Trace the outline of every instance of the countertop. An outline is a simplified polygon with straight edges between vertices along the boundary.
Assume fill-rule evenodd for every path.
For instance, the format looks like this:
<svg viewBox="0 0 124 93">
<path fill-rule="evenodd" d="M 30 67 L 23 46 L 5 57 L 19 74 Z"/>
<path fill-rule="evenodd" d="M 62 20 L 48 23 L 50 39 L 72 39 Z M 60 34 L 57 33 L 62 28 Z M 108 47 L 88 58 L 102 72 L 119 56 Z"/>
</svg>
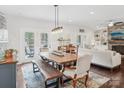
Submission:
<svg viewBox="0 0 124 93">
<path fill-rule="evenodd" d="M 0 65 L 5 64 L 15 64 L 19 61 L 13 61 L 15 60 L 9 61 L 0 60 Z"/>
</svg>

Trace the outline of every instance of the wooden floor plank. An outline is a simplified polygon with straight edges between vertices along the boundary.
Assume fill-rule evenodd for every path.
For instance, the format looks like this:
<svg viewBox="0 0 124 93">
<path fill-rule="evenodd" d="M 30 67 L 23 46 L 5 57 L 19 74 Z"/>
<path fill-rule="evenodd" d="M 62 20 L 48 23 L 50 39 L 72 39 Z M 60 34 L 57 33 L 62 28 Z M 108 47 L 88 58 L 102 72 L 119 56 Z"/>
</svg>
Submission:
<svg viewBox="0 0 124 93">
<path fill-rule="evenodd" d="M 17 65 L 17 69 L 16 73 L 17 71 L 16 76 L 16 88 L 26 88 L 26 82 L 25 82 L 22 70 L 22 68 L 23 70 L 22 65 Z"/>
</svg>

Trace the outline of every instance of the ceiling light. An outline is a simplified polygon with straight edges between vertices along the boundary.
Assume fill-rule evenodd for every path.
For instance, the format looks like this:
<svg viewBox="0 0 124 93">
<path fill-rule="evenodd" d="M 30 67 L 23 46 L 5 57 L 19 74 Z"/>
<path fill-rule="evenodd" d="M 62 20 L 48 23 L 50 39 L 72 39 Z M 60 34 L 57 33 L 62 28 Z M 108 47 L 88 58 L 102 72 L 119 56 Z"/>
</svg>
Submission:
<svg viewBox="0 0 124 93">
<path fill-rule="evenodd" d="M 54 5 L 55 9 L 55 26 L 52 30 L 52 33 L 59 33 L 63 31 L 63 27 L 61 26 L 59 26 L 59 9 L 58 5 Z"/>
<path fill-rule="evenodd" d="M 91 10 L 90 14 L 94 14 L 93 10 L 92 12 Z"/>
</svg>

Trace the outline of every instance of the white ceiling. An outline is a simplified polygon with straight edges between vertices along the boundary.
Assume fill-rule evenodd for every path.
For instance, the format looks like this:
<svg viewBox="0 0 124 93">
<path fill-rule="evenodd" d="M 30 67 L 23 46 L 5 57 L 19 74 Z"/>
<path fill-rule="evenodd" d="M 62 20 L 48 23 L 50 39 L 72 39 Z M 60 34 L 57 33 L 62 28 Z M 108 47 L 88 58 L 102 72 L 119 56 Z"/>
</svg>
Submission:
<svg viewBox="0 0 124 93">
<path fill-rule="evenodd" d="M 78 25 L 88 27 L 94 29 L 96 29 L 96 26 L 103 26 L 107 24 L 108 24 L 108 22 L 112 20 L 113 21 L 124 21 L 124 6 L 118 5 L 102 6 L 104 5 L 64 5 L 62 6 L 63 5 L 59 6 L 59 19 L 60 23 L 66 23 Z M 6 14 L 16 15 L 20 15 L 25 17 L 29 17 L 31 18 L 44 20 L 49 21 L 54 21 L 54 6 L 50 5 L 0 5 L 0 11 Z M 94 14 L 90 14 L 90 12 L 94 12 Z"/>
</svg>

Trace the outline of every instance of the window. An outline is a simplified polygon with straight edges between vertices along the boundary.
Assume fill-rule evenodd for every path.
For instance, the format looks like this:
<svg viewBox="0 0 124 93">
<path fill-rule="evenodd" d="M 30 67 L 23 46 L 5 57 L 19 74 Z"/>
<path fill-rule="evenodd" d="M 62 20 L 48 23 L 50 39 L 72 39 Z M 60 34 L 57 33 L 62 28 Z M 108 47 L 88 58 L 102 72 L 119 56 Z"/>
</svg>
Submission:
<svg viewBox="0 0 124 93">
<path fill-rule="evenodd" d="M 7 24 L 6 19 L 3 13 L 0 12 L 0 48 L 3 50 L 7 48 L 8 42 L 8 34 L 7 27 L 6 22 Z"/>
<path fill-rule="evenodd" d="M 48 34 L 46 33 L 41 33 L 41 37 L 40 35 L 41 39 L 41 48 L 48 48 Z"/>
<path fill-rule="evenodd" d="M 48 51 L 48 34 L 46 33 L 41 33 L 40 36 L 40 52 L 44 52 Z"/>
<path fill-rule="evenodd" d="M 26 58 L 30 58 L 34 57 L 34 33 L 32 32 L 25 32 L 25 56 Z"/>
<path fill-rule="evenodd" d="M 1 43 L 8 42 L 8 31 L 5 29 L 0 29 L 0 41 Z"/>
<path fill-rule="evenodd" d="M 0 29 L 0 48 L 3 50 L 7 49 L 8 41 L 8 31 L 3 29 Z"/>
</svg>

